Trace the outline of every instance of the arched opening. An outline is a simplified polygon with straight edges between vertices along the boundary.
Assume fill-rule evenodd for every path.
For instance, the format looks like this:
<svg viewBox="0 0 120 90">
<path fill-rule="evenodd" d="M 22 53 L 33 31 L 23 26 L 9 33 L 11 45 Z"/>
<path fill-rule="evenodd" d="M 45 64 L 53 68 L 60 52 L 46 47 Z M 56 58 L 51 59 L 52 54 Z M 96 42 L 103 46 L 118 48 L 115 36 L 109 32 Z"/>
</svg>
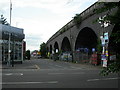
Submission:
<svg viewBox="0 0 120 90">
<path fill-rule="evenodd" d="M 52 54 L 52 45 L 50 45 L 50 54 Z"/>
<path fill-rule="evenodd" d="M 46 48 L 48 54 L 49 51 L 49 47 Z"/>
<path fill-rule="evenodd" d="M 70 52 L 71 50 L 71 48 L 69 40 L 67 37 L 65 37 L 62 42 L 62 44 L 61 48 L 62 52 Z"/>
<path fill-rule="evenodd" d="M 112 57 L 110 59 L 111 61 L 119 57 L 120 53 L 120 40 L 119 42 L 120 38 L 120 26 L 119 25 L 115 25 L 110 36 L 109 41 L 108 47 L 109 53 L 109 55 Z"/>
<path fill-rule="evenodd" d="M 68 38 L 66 37 L 65 36 L 62 42 L 61 50 L 62 52 L 60 56 L 60 59 L 63 60 L 68 61 L 72 61 L 72 55 L 70 42 Z"/>
<path fill-rule="evenodd" d="M 96 48 L 97 46 L 97 36 L 94 31 L 90 28 L 86 27 L 87 28 L 83 28 L 79 33 L 76 41 L 75 48 L 75 50 L 78 50 L 80 48 L 88 48 L 90 52 L 91 50 L 92 52 L 92 48 Z"/>
<path fill-rule="evenodd" d="M 57 42 L 55 42 L 54 47 L 54 53 L 58 53 L 59 51 L 59 47 Z"/>
<path fill-rule="evenodd" d="M 91 28 L 86 27 L 82 29 L 79 33 L 76 40 L 75 47 L 75 51 L 76 55 L 75 53 L 76 56 L 74 56 L 78 58 L 76 58 L 79 62 L 81 60 L 85 60 L 85 63 L 87 59 L 88 60 L 92 53 L 93 48 L 95 51 L 97 47 L 97 39 L 98 39 L 96 34 L 95 33 Z"/>
</svg>

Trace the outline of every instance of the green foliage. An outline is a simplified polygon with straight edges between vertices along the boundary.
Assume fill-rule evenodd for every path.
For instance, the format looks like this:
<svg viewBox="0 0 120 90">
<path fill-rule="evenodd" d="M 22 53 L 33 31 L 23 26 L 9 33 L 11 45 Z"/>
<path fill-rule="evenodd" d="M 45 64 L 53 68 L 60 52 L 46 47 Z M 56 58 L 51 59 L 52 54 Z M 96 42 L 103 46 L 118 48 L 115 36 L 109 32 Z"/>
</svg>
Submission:
<svg viewBox="0 0 120 90">
<path fill-rule="evenodd" d="M 107 12 L 106 17 L 105 16 L 104 21 L 110 21 L 111 24 L 120 24 L 120 16 L 119 18 L 120 14 L 120 2 L 99 2 L 98 5 L 103 5 L 103 7 L 102 8 L 94 9 L 94 13 L 99 14 L 100 13 Z M 116 13 L 110 14 L 110 11 L 111 13 L 114 8 L 118 8 L 117 9 Z M 93 22 L 97 22 L 99 20 L 97 19 Z"/>
<path fill-rule="evenodd" d="M 110 24 L 114 25 L 118 25 L 119 28 L 120 26 L 120 2 L 106 2 L 102 3 L 98 3 L 98 5 L 103 4 L 103 7 L 99 8 L 94 10 L 95 13 L 97 14 L 105 12 L 107 12 L 106 16 L 103 21 L 110 21 Z M 105 76 L 110 74 L 111 73 L 119 73 L 120 71 L 120 54 L 119 56 L 120 53 L 117 53 L 117 60 L 112 63 L 108 64 L 108 66 L 107 67 L 102 69 L 100 73 L 100 74 Z M 117 44 L 115 45 L 118 46 L 117 42 L 118 43 L 120 43 L 120 30 L 117 30 L 117 32 L 111 34 L 111 37 L 114 38 L 113 43 Z M 117 9 L 116 13 L 114 13 L 110 14 L 110 13 L 115 7 Z M 97 18 L 94 22 L 96 21 L 97 23 L 98 19 Z"/>
<path fill-rule="evenodd" d="M 63 33 L 67 30 L 64 28 L 62 28 L 60 32 L 61 35 Z"/>
<path fill-rule="evenodd" d="M 74 22 L 77 27 L 78 29 L 82 21 L 82 16 L 81 18 L 80 14 L 76 14 L 73 18 Z"/>
<path fill-rule="evenodd" d="M 96 4 L 101 5 L 103 5 L 103 7 L 98 9 L 94 9 L 94 12 L 98 14 L 101 13 L 108 11 L 110 11 L 114 8 L 119 7 L 119 3 L 117 2 L 99 2 Z"/>
<path fill-rule="evenodd" d="M 120 43 L 120 30 L 119 30 L 116 32 L 111 34 L 111 37 L 114 38 L 113 42 L 115 43 L 117 43 L 115 42 Z"/>
<path fill-rule="evenodd" d="M 7 19 L 2 16 L 4 15 L 1 15 L 0 22 L 0 24 L 6 25 L 10 25 L 9 24 L 6 20 Z"/>
<path fill-rule="evenodd" d="M 101 42 L 102 41 L 98 40 L 97 48 L 97 52 L 100 53 L 102 52 L 102 47 Z"/>
<path fill-rule="evenodd" d="M 101 75 L 105 76 L 110 74 L 111 73 L 119 73 L 120 71 L 120 61 L 119 60 L 115 62 L 114 62 L 110 64 L 109 64 L 107 68 L 103 68 L 100 73 L 100 75 Z"/>
<path fill-rule="evenodd" d="M 43 57 L 47 57 L 47 51 L 46 44 L 44 42 L 40 45 L 40 50 L 42 58 Z"/>
</svg>

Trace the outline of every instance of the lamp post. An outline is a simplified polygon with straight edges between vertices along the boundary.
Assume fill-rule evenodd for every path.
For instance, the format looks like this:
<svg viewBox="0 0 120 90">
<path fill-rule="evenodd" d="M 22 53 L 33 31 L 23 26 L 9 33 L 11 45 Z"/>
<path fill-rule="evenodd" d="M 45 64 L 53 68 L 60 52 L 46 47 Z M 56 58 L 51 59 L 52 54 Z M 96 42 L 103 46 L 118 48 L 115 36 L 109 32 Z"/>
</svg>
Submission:
<svg viewBox="0 0 120 90">
<path fill-rule="evenodd" d="M 11 34 L 9 31 L 9 33 L 8 46 L 8 60 L 7 64 L 10 65 L 10 61 L 11 55 L 10 57 L 11 49 L 11 42 L 10 44 L 11 40 Z M 12 11 L 11 13 L 12 9 L 12 5 L 11 0 L 10 1 L 10 30 L 11 32 L 11 19 Z"/>
</svg>

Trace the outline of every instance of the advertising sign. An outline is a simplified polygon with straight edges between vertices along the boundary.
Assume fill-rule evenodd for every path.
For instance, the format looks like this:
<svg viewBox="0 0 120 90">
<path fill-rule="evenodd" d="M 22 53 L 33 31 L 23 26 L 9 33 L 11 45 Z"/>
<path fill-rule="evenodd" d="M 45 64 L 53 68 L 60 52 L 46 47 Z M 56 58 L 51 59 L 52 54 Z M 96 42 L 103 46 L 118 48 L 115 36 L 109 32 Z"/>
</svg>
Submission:
<svg viewBox="0 0 120 90">
<path fill-rule="evenodd" d="M 106 60 L 106 55 L 104 54 L 101 55 L 101 60 Z"/>
<path fill-rule="evenodd" d="M 104 39 L 107 40 L 108 40 L 108 32 L 104 33 Z"/>
<path fill-rule="evenodd" d="M 100 37 L 101 39 L 102 46 L 106 45 L 105 44 L 105 38 L 104 40 L 103 36 Z"/>
<path fill-rule="evenodd" d="M 107 60 L 103 60 L 103 67 L 107 67 Z"/>
<path fill-rule="evenodd" d="M 108 34 L 108 32 L 106 32 L 105 34 L 104 32 L 104 37 L 105 43 L 108 43 L 109 40 L 107 39 L 109 39 Z"/>
<path fill-rule="evenodd" d="M 108 49 L 106 52 L 106 56 L 108 57 Z"/>
</svg>

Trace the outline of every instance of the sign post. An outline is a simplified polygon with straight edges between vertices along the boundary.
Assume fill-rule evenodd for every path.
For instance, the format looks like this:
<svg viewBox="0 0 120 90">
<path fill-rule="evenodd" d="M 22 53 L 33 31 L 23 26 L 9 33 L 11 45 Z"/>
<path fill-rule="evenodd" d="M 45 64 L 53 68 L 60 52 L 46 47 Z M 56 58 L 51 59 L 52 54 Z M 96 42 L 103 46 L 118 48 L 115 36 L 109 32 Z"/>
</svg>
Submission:
<svg viewBox="0 0 120 90">
<path fill-rule="evenodd" d="M 106 26 L 107 28 L 110 24 L 111 23 L 107 21 L 109 20 L 106 21 L 105 19 L 106 15 L 102 16 L 104 17 L 99 17 L 99 20 L 98 20 L 101 25 L 102 29 L 103 27 L 102 32 L 102 36 L 100 37 L 102 44 L 103 49 L 102 52 L 101 58 L 103 66 L 103 67 L 107 67 L 108 57 L 109 56 L 108 53 L 108 45 L 109 39 L 108 32 L 107 32 L 104 30 Z"/>
</svg>

